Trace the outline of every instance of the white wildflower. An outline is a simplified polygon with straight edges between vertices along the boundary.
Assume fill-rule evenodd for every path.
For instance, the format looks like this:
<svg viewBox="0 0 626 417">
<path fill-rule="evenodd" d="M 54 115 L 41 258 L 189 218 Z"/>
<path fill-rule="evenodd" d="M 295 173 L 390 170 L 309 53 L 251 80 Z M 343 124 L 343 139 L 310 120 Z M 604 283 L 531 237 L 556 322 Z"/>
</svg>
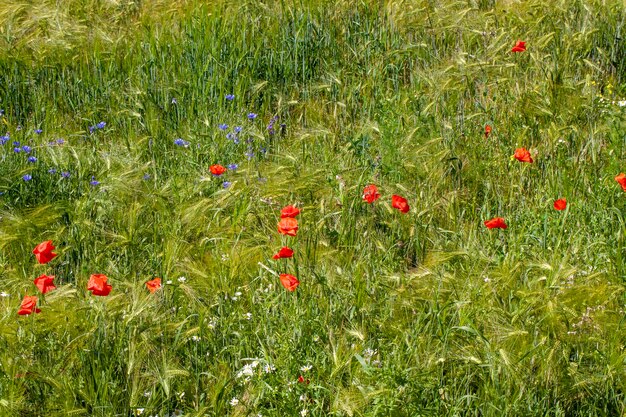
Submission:
<svg viewBox="0 0 626 417">
<path fill-rule="evenodd" d="M 182 283 L 186 282 L 187 278 L 183 276 L 182 276 L 178 278 L 178 282 Z"/>
<path fill-rule="evenodd" d="M 238 405 L 239 404 L 239 400 L 235 397 L 234 397 L 230 400 L 229 404 L 234 407 Z"/>
<path fill-rule="evenodd" d="M 254 375 L 254 371 L 252 366 L 250 364 L 246 364 L 237 374 L 237 378 L 241 378 L 243 376 L 252 376 Z"/>
<path fill-rule="evenodd" d="M 299 369 L 303 372 L 307 372 L 311 370 L 312 369 L 312 365 L 308 364 L 304 366 Z"/>
<path fill-rule="evenodd" d="M 373 356 L 377 354 L 377 350 L 374 350 L 370 348 L 368 348 L 364 350 L 363 355 L 366 359 L 371 359 Z"/>
</svg>

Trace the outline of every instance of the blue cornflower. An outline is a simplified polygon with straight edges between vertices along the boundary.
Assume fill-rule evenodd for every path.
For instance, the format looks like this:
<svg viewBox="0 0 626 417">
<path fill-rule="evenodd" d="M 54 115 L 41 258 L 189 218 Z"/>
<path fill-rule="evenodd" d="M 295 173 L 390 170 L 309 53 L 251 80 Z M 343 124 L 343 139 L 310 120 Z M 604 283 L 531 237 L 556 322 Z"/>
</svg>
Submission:
<svg viewBox="0 0 626 417">
<path fill-rule="evenodd" d="M 225 189 L 231 186 L 232 183 L 228 181 L 224 181 L 222 185 Z"/>
<path fill-rule="evenodd" d="M 235 96 L 234 94 L 226 94 L 225 97 L 226 100 L 230 101 L 234 100 Z"/>
<path fill-rule="evenodd" d="M 41 134 L 43 132 L 42 129 L 35 129 L 34 133 L 35 132 L 37 134 Z"/>
<path fill-rule="evenodd" d="M 104 129 L 106 125 L 106 122 L 100 121 L 102 122 L 99 122 L 96 126 L 97 129 Z"/>
<path fill-rule="evenodd" d="M 178 138 L 174 140 L 174 144 L 178 146 L 188 147 L 189 146 L 189 142 L 182 139 L 182 138 Z"/>
<path fill-rule="evenodd" d="M 28 181 L 32 180 L 32 175 L 30 174 L 25 174 L 22 178 L 23 180 L 27 182 Z"/>
<path fill-rule="evenodd" d="M 20 146 L 20 142 L 18 141 L 14 141 L 13 144 L 14 146 L 18 146 L 18 147 Z"/>
<path fill-rule="evenodd" d="M 236 139 L 237 136 L 233 133 L 230 132 L 226 134 L 226 138 L 229 140 L 233 140 Z"/>
<path fill-rule="evenodd" d="M 69 178 L 71 174 L 70 173 L 69 171 L 64 171 L 61 173 L 61 177 L 65 178 Z"/>
<path fill-rule="evenodd" d="M 95 180 L 95 176 L 92 176 L 91 178 L 90 185 L 96 187 L 94 186 L 98 186 L 100 183 L 99 181 Z"/>
<path fill-rule="evenodd" d="M 176 98 L 172 98 L 171 103 L 172 104 L 177 104 L 177 100 Z"/>
<path fill-rule="evenodd" d="M 263 147 L 262 148 L 261 146 L 260 151 L 262 154 L 266 154 L 267 153 L 267 149 Z"/>
<path fill-rule="evenodd" d="M 143 179 L 146 180 L 150 180 L 151 178 L 150 174 L 146 174 L 148 173 L 144 174 Z"/>
<path fill-rule="evenodd" d="M 32 148 L 30 146 L 26 145 L 25 144 L 22 148 L 22 151 L 28 154 L 31 152 Z"/>
<path fill-rule="evenodd" d="M 22 130 L 22 126 L 20 125 L 19 124 L 16 128 L 17 131 L 21 131 Z"/>
<path fill-rule="evenodd" d="M 273 116 L 270 120 L 270 121 L 267 127 L 268 132 L 270 135 L 274 135 L 275 133 L 274 125 L 277 120 L 278 120 L 278 116 Z"/>
<path fill-rule="evenodd" d="M 17 147 L 15 147 L 14 150 L 15 153 L 19 153 L 21 152 L 21 148 Z"/>
<path fill-rule="evenodd" d="M 33 163 L 37 162 L 37 158 L 35 156 L 31 156 L 27 158 L 28 162 Z"/>
<path fill-rule="evenodd" d="M 6 143 L 10 140 L 10 137 L 8 133 L 4 136 L 0 137 L 0 145 L 4 145 Z"/>
<path fill-rule="evenodd" d="M 224 131 L 228 129 L 228 125 L 226 124 L 219 124 L 219 129 Z"/>
<path fill-rule="evenodd" d="M 234 129 L 234 130 L 236 133 L 240 133 L 243 129 L 244 128 L 240 126 L 236 126 Z"/>
<path fill-rule="evenodd" d="M 248 160 L 250 160 L 254 157 L 254 153 L 251 151 L 249 151 L 245 153 L 245 157 L 246 156 Z"/>
<path fill-rule="evenodd" d="M 96 127 L 94 126 L 89 126 L 89 128 L 88 128 L 90 133 L 93 133 L 96 129 Z"/>
<path fill-rule="evenodd" d="M 247 116 L 249 120 L 253 120 L 257 118 L 257 114 L 252 112 L 250 112 Z"/>
<path fill-rule="evenodd" d="M 56 140 L 56 142 L 58 145 L 62 145 L 65 144 L 65 140 L 61 138 L 60 138 Z"/>
<path fill-rule="evenodd" d="M 231 164 L 227 165 L 227 167 L 229 170 L 233 170 L 233 171 L 238 169 L 238 164 Z"/>
<path fill-rule="evenodd" d="M 56 174 L 57 170 L 54 168 L 52 168 L 48 170 L 48 173 L 51 174 Z"/>
</svg>

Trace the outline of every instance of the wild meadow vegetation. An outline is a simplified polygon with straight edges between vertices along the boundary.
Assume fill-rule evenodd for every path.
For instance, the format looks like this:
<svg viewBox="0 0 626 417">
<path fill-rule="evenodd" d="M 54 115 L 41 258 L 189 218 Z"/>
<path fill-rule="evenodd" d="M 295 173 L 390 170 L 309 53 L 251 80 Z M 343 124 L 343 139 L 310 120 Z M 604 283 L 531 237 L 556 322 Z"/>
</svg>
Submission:
<svg viewBox="0 0 626 417">
<path fill-rule="evenodd" d="M 626 169 L 626 5 L 620 0 L 385 0 L 229 1 L 5 0 L 0 7 L 0 326 L 0 416 L 624 416 L 626 412 L 626 193 L 615 178 Z M 285 205 L 299 209 L 297 234 L 284 222 L 277 228 Z M 292 258 L 272 259 L 283 246 L 293 250 Z M 32 280 L 43 275 L 53 277 L 37 288 Z M 405 198 L 407 205 L 392 204 L 393 194 Z M 556 199 L 566 199 L 564 210 L 555 210 Z"/>
</svg>

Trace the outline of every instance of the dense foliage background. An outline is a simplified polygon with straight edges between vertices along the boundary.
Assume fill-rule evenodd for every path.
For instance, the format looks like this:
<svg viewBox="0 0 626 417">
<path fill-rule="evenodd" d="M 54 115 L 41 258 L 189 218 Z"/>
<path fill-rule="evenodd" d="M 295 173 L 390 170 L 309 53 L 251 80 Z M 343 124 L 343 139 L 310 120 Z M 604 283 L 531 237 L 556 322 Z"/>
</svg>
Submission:
<svg viewBox="0 0 626 417">
<path fill-rule="evenodd" d="M 3 111 L 0 159 L 0 414 L 8 416 L 126 416 L 130 415 L 241 416 L 455 416 L 624 416 L 626 365 L 624 309 L 626 194 L 613 178 L 626 169 L 626 5 L 614 0 L 497 1 L 485 0 L 239 1 L 5 0 L 0 7 L 0 107 Z M 40 314 L 17 316 L 23 295 L 38 295 L 32 280 L 44 272 L 55 276 L 56 290 L 39 297 Z M 275 230 L 281 208 L 289 203 L 301 208 L 298 237 L 284 238 Z M 93 296 L 85 290 L 90 275 L 105 273 L 114 289 L 108 297 Z M 44 240 L 53 240 L 60 256 L 40 266 L 30 251 Z M 376 183 L 383 197 L 371 205 L 361 201 L 363 186 Z M 297 275 L 301 283 L 293 294 L 281 287 L 276 273 Z M 406 196 L 412 209 L 406 215 L 391 208 L 391 194 Z M 296 252 L 293 260 L 272 260 L 272 255 L 287 242 Z M 498 215 L 507 219 L 507 230 L 488 230 L 482 222 Z M 535 163 L 521 163 L 510 157 L 519 146 L 530 150 Z M 164 288 L 150 295 L 144 282 L 161 276 Z M 231 168 L 219 178 L 210 174 L 209 166 L 218 163 Z M 551 207 L 557 198 L 567 198 L 569 208 L 559 213 Z M 527 52 L 510 52 L 517 39 L 527 41 Z"/>
</svg>

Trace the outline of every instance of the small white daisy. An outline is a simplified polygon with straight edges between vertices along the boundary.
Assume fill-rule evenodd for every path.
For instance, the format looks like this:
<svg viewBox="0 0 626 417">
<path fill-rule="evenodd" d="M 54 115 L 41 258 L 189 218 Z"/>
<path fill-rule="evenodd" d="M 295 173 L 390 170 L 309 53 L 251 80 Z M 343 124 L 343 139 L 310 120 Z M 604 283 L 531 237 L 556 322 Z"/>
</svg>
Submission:
<svg viewBox="0 0 626 417">
<path fill-rule="evenodd" d="M 254 371 L 252 366 L 250 364 L 246 364 L 237 374 L 237 378 L 241 378 L 243 376 L 252 376 L 254 375 Z"/>
</svg>

